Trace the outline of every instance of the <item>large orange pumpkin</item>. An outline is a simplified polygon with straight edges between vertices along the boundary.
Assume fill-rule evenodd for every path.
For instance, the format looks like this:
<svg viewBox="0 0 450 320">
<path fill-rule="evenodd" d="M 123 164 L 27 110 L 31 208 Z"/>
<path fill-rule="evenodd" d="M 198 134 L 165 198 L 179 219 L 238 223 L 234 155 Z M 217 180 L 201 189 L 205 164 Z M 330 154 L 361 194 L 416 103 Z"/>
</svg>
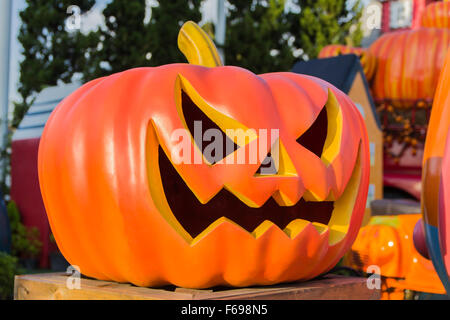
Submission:
<svg viewBox="0 0 450 320">
<path fill-rule="evenodd" d="M 371 45 L 370 51 L 377 59 L 377 71 L 373 80 L 372 87 L 373 96 L 377 100 L 392 100 L 393 105 L 399 107 L 408 107 L 412 106 L 419 100 L 432 101 L 435 91 L 440 72 L 443 66 L 445 55 L 450 44 L 450 29 L 424 28 L 393 32 L 384 34 Z"/>
<path fill-rule="evenodd" d="M 369 174 L 367 135 L 363 119 L 349 98 L 330 84 L 313 77 L 289 73 L 254 74 L 244 69 L 229 66 L 209 68 L 197 65 L 174 64 L 153 68 L 137 68 L 89 82 L 61 102 L 49 118 L 42 136 L 39 151 L 39 175 L 42 194 L 54 237 L 62 253 L 71 264 L 79 266 L 83 274 L 100 279 L 131 283 L 142 286 L 157 286 L 171 283 L 178 286 L 200 288 L 218 285 L 249 286 L 312 278 L 331 269 L 348 249 L 357 235 L 365 209 Z M 201 157 L 203 162 L 195 164 L 177 163 L 172 156 L 178 145 L 170 136 L 177 129 L 186 130 L 194 135 L 192 125 L 195 120 L 201 120 L 204 126 L 214 127 L 225 132 L 229 128 L 247 129 L 279 129 L 279 170 L 269 175 L 258 175 L 261 162 L 244 164 L 210 163 L 194 139 L 190 143 L 191 155 Z M 252 134 L 245 143 L 237 144 L 227 158 L 248 152 L 260 139 Z"/>
<path fill-rule="evenodd" d="M 324 58 L 337 56 L 347 54 L 353 54 L 357 55 L 360 59 L 361 64 L 363 67 L 364 74 L 369 82 L 372 78 L 376 69 L 376 59 L 367 49 L 358 47 L 354 47 L 343 45 L 336 44 L 334 45 L 328 45 L 322 48 L 319 54 L 318 58 Z"/>
<path fill-rule="evenodd" d="M 450 28 L 450 1 L 440 1 L 442 2 L 437 2 L 429 4 L 425 9 L 422 15 L 422 26 L 432 28 Z"/>
</svg>

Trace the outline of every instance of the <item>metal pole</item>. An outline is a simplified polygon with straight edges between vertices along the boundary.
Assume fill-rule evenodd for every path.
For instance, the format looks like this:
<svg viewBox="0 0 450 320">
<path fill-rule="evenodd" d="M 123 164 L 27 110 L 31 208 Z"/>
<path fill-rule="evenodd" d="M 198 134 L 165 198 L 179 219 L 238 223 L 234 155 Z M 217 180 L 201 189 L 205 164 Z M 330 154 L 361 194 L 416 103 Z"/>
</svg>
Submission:
<svg viewBox="0 0 450 320">
<path fill-rule="evenodd" d="M 11 24 L 12 8 L 12 0 L 0 0 L 0 113 L 0 150 L 4 151 L 6 147 L 8 132 L 9 89 L 10 59 Z M 0 174 L 1 179 L 5 178 L 6 162 L 2 157 L 1 161 Z"/>
<path fill-rule="evenodd" d="M 224 53 L 223 46 L 225 42 L 226 26 L 226 15 L 225 0 L 217 0 L 217 18 L 216 33 L 215 38 L 216 36 L 216 42 L 219 48 L 218 49 L 220 55 L 223 63 L 225 64 L 225 57 Z"/>
</svg>

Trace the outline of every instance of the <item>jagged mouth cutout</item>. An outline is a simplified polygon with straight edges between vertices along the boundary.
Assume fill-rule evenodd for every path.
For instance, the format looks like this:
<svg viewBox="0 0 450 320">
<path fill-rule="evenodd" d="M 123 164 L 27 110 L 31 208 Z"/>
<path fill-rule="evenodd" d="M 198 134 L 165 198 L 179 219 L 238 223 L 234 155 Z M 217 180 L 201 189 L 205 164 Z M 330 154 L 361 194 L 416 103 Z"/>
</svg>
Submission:
<svg viewBox="0 0 450 320">
<path fill-rule="evenodd" d="M 257 239 L 274 224 L 284 231 L 287 237 L 293 239 L 311 223 L 319 233 L 329 231 L 329 244 L 332 245 L 342 240 L 346 235 L 358 194 L 362 171 L 361 164 L 361 146 L 360 144 L 352 175 L 340 197 L 334 201 L 307 201 L 303 198 L 289 206 L 280 206 L 271 196 L 261 207 L 250 207 L 229 190 L 223 188 L 206 203 L 201 203 L 180 175 L 161 146 L 154 121 L 150 121 L 147 133 L 147 168 L 150 192 L 156 208 L 177 233 L 189 243 L 193 245 L 212 232 L 217 225 L 226 220 L 244 229 Z M 329 91 L 328 101 L 309 129 L 298 138 L 297 142 L 315 154 L 328 164 L 333 152 L 338 153 L 342 129 L 342 117 L 339 111 L 340 107 L 333 93 Z M 193 87 L 187 88 L 180 85 L 174 90 L 179 92 L 178 109 L 187 129 L 192 133 L 194 121 L 202 121 L 203 129 L 220 128 L 207 114 L 198 101 L 199 95 L 194 100 L 189 92 Z M 267 163 L 264 161 L 255 173 L 256 176 Z M 230 139 L 224 134 L 223 142 L 228 144 Z M 213 160 L 205 157 L 204 161 L 214 164 Z M 234 151 L 240 147 L 234 143 Z M 278 169 L 274 168 L 273 174 L 276 175 Z M 192 143 L 196 143 L 192 137 Z"/>
</svg>

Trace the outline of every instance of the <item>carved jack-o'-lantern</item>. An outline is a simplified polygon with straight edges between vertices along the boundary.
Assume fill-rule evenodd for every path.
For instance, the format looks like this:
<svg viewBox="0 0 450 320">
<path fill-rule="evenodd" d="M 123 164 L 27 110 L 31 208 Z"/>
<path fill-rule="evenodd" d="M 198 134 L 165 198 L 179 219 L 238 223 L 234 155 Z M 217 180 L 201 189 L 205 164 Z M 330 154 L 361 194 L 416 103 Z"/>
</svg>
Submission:
<svg viewBox="0 0 450 320">
<path fill-rule="evenodd" d="M 312 278 L 332 268 L 351 245 L 359 230 L 366 203 L 369 169 L 366 130 L 362 118 L 348 97 L 330 84 L 313 77 L 289 73 L 254 74 L 241 68 L 227 66 L 209 67 L 185 64 L 173 64 L 154 68 L 137 68 L 89 82 L 65 99 L 54 111 L 47 123 L 41 139 L 39 154 L 39 175 L 42 194 L 53 233 L 60 250 L 70 263 L 79 266 L 83 274 L 100 279 L 128 282 L 143 286 L 156 286 L 171 283 L 179 286 L 199 288 L 221 285 L 246 286 Z M 221 63 L 212 43 L 196 25 L 189 23 L 182 28 L 178 44 L 190 61 L 213 66 Z M 212 161 L 206 154 L 207 148 L 198 143 L 195 130 L 214 129 L 221 134 L 220 141 L 232 141 L 233 149 Z M 269 152 L 259 162 L 230 163 L 223 160 L 249 153 L 260 141 L 260 132 L 278 130 L 278 139 L 263 144 Z M 198 163 L 175 162 L 179 141 L 172 136 L 178 130 L 190 133 L 189 152 L 203 160 Z M 274 144 L 279 148 L 274 172 L 262 174 L 261 169 L 273 155 Z M 253 129 L 246 139 L 240 141 L 228 136 L 228 129 Z M 199 129 L 194 125 L 195 121 L 203 126 Z"/>
</svg>

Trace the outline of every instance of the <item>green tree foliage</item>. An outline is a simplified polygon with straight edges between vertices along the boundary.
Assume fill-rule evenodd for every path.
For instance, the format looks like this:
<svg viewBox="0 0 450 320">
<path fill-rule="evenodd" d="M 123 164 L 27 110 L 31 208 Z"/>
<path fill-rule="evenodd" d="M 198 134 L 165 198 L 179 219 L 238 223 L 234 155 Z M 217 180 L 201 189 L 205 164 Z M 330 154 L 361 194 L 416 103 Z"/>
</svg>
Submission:
<svg viewBox="0 0 450 320">
<path fill-rule="evenodd" d="M 285 8 L 286 0 L 271 0 L 267 1 L 261 0 L 246 1 L 238 0 L 227 0 L 231 5 L 227 19 L 226 39 L 224 48 L 226 64 L 240 66 L 256 73 L 260 73 L 278 71 L 288 71 L 292 66 L 295 58 L 293 55 L 293 49 L 290 44 L 289 23 Z"/>
<path fill-rule="evenodd" d="M 113 73 L 123 71 L 130 68 L 148 65 L 146 58 L 146 54 L 149 50 L 148 31 L 144 23 L 145 13 L 145 0 L 113 0 L 103 9 L 103 14 L 105 18 L 105 27 L 96 32 L 100 40 L 99 44 L 95 44 L 97 48 L 91 48 L 90 53 L 90 58 L 83 73 L 85 80 L 88 80 Z"/>
<path fill-rule="evenodd" d="M 90 49 L 90 59 L 84 71 L 84 79 L 88 80 L 136 67 L 151 66 L 157 66 L 165 64 L 185 61 L 177 46 L 177 38 L 180 26 L 186 21 L 191 20 L 198 22 L 201 18 L 200 8 L 201 0 L 195 0 L 159 1 L 158 6 L 152 7 L 151 20 L 145 22 L 146 12 L 145 0 L 112 0 L 103 11 L 105 18 L 105 28 L 97 32 L 100 41 L 99 50 Z"/>
<path fill-rule="evenodd" d="M 152 8 L 152 15 L 149 27 L 149 34 L 148 41 L 150 45 L 151 58 L 150 63 L 151 66 L 157 66 L 165 64 L 174 63 L 186 62 L 186 60 L 177 47 L 177 39 L 180 27 L 187 21 L 191 20 L 197 23 L 201 20 L 201 16 L 200 7 L 202 0 L 173 0 L 169 1 L 161 0 L 159 6 Z"/>
<path fill-rule="evenodd" d="M 12 248 L 11 253 L 15 256 L 21 258 L 36 258 L 40 254 L 42 245 L 41 241 L 39 239 L 39 230 L 35 227 L 28 227 L 22 224 L 21 220 L 21 216 L 17 206 L 14 201 L 10 201 L 7 206 L 7 211 L 10 224 L 12 240 Z"/>
<path fill-rule="evenodd" d="M 96 0 L 26 0 L 27 6 L 20 14 L 23 23 L 20 30 L 19 40 L 23 47 L 24 58 L 20 65 L 20 78 L 19 91 L 23 100 L 16 103 L 14 114 L 13 126 L 17 126 L 27 110 L 34 93 L 38 92 L 46 86 L 56 85 L 58 80 L 70 82 L 75 73 L 82 72 L 84 81 L 139 66 L 154 66 L 185 61 L 176 44 L 180 26 L 187 20 L 201 21 L 200 7 L 203 0 L 186 0 L 160 1 L 152 9 L 151 21 L 145 22 L 145 0 L 110 0 L 104 10 L 105 26 L 99 30 L 85 35 L 78 31 L 70 32 L 64 27 L 68 15 L 66 11 L 71 4 L 79 6 L 82 13 L 90 9 Z M 294 0 L 290 1 L 301 8 L 300 13 L 290 12 L 286 5 L 286 0 L 227 0 L 230 5 L 227 20 L 226 42 L 224 46 L 226 64 L 244 67 L 256 73 L 290 70 L 296 58 L 294 54 L 301 47 L 308 58 L 314 58 L 325 44 L 353 41 L 353 45 L 358 45 L 361 38 L 361 33 L 357 22 L 361 15 L 359 0 L 354 0 L 352 5 L 347 5 L 348 0 Z M 211 31 L 213 26 L 208 26 L 207 30 Z"/>
<path fill-rule="evenodd" d="M 291 14 L 291 30 L 296 39 L 294 43 L 297 47 L 302 48 L 308 58 L 315 58 L 323 47 L 329 44 L 348 44 L 358 46 L 362 39 L 362 33 L 360 23 L 360 19 L 362 15 L 362 8 L 360 0 L 349 1 L 347 0 L 293 0 L 294 3 L 300 7 L 300 14 Z"/>
<path fill-rule="evenodd" d="M 65 29 L 65 24 L 68 17 L 67 8 L 72 5 L 76 5 L 80 8 L 82 13 L 88 10 L 95 4 L 95 0 L 26 0 L 27 6 L 20 14 L 22 22 L 19 33 L 18 39 L 23 48 L 23 59 L 20 64 L 20 81 L 18 89 L 22 99 L 15 104 L 14 115 L 12 126 L 16 128 L 29 107 L 33 94 L 41 91 L 44 87 L 57 84 L 58 79 L 70 83 L 73 74 L 82 70 L 86 62 L 84 51 L 88 43 L 96 40 L 82 34 L 80 31 L 70 31 Z"/>
<path fill-rule="evenodd" d="M 14 283 L 14 276 L 22 272 L 19 268 L 18 262 L 17 258 L 2 252 L 0 252 L 0 300 L 13 299 Z"/>
</svg>

